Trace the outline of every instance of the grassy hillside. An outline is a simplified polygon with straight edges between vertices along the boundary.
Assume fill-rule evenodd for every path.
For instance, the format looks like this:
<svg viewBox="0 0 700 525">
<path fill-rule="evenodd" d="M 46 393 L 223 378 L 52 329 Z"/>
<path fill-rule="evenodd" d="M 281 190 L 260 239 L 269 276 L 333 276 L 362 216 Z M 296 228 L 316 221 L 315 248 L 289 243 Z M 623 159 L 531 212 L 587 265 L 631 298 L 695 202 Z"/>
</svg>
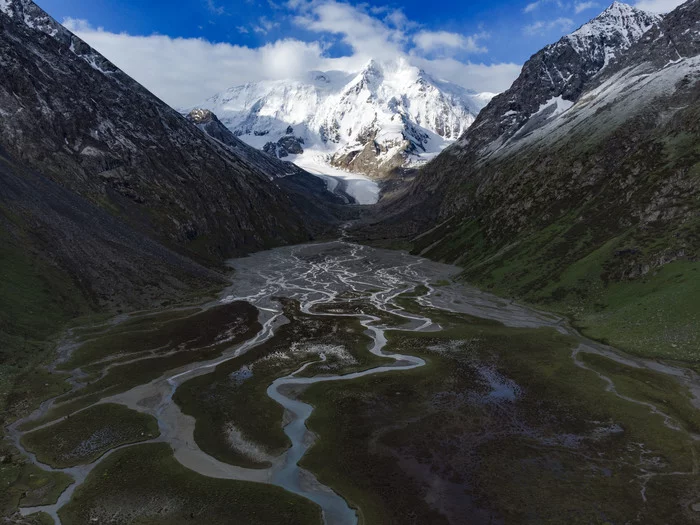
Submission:
<svg viewBox="0 0 700 525">
<path fill-rule="evenodd" d="M 3 436 L 5 425 L 17 417 L 28 412 L 43 400 L 70 389 L 62 374 L 49 373 L 43 366 L 54 358 L 52 336 L 72 318 L 89 312 L 90 308 L 69 277 L 58 269 L 35 258 L 11 243 L 5 231 L 0 228 L 0 242 L 3 246 L 0 256 L 0 437 Z M 0 483 L 5 488 L 0 496 L 0 516 L 11 515 L 18 505 L 47 503 L 56 498 L 70 482 L 67 476 L 50 474 L 26 462 L 7 441 L 2 440 L 0 446 Z"/>
<path fill-rule="evenodd" d="M 587 335 L 628 351 L 648 357 L 681 360 L 700 368 L 700 265 L 693 247 L 699 245 L 700 226 L 697 215 L 674 229 L 660 224 L 657 229 L 621 228 L 616 231 L 593 221 L 583 222 L 576 220 L 585 211 L 573 210 L 542 229 L 500 242 L 490 243 L 485 229 L 477 220 L 451 221 L 434 231 L 416 240 L 413 251 L 437 260 L 455 262 L 464 268 L 462 279 L 500 295 L 511 297 L 566 315 Z"/>
<path fill-rule="evenodd" d="M 619 124 L 620 115 L 608 121 L 599 116 L 585 121 L 568 135 L 526 147 L 514 153 L 474 164 L 446 155 L 425 168 L 427 179 L 431 173 L 442 176 L 446 188 L 443 215 L 453 206 L 447 220 L 413 240 L 412 251 L 436 260 L 454 263 L 464 268 L 464 280 L 504 296 L 510 296 L 569 316 L 586 334 L 642 356 L 684 360 L 700 367 L 700 204 L 700 132 L 695 125 L 700 114 L 700 83 Z"/>
</svg>

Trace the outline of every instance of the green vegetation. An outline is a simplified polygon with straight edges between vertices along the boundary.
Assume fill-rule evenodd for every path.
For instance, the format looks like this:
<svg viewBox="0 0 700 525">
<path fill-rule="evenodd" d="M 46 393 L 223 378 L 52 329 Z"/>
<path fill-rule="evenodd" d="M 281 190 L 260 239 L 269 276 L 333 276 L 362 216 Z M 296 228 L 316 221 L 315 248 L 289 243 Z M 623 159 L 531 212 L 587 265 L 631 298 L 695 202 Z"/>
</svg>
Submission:
<svg viewBox="0 0 700 525">
<path fill-rule="evenodd" d="M 421 284 L 416 286 L 412 291 L 402 293 L 400 297 L 409 298 L 413 298 L 425 296 L 429 291 L 429 290 L 426 286 Z"/>
<path fill-rule="evenodd" d="M 629 282 L 608 284 L 596 305 L 576 311 L 574 307 L 570 309 L 580 329 L 590 337 L 608 342 L 616 347 L 649 357 L 682 361 L 700 371 L 700 329 L 700 264 L 687 261 L 676 261 L 662 267 L 648 276 Z"/>
<path fill-rule="evenodd" d="M 390 332 L 388 350 L 424 357 L 428 365 L 410 371 L 369 376 L 349 382 L 313 384 L 301 397 L 316 407 L 307 425 L 321 437 L 301 463 L 360 509 L 362 523 L 441 523 L 501 519 L 508 523 L 622 523 L 638 519 L 645 523 L 689 523 L 696 519 L 687 502 L 695 503 L 700 485 L 700 477 L 695 466 L 699 447 L 689 434 L 699 422 L 697 412 L 689 404 L 689 393 L 672 379 L 652 371 L 630 369 L 594 355 L 581 356 L 585 363 L 611 378 L 620 393 L 668 412 L 685 431 L 665 427 L 663 418 L 652 414 L 648 407 L 625 400 L 605 390 L 606 383 L 593 372 L 576 366 L 570 354 L 576 342 L 550 329 L 513 329 L 447 313 L 442 319 L 443 332 L 423 333 Z M 647 502 L 640 493 L 645 483 Z"/>
<path fill-rule="evenodd" d="M 24 525 L 55 525 L 53 518 L 48 514 L 44 512 L 38 512 L 29 516 L 24 519 Z"/>
<path fill-rule="evenodd" d="M 32 507 L 56 503 L 59 497 L 69 485 L 73 483 L 72 477 L 66 474 L 59 472 L 52 472 L 46 471 L 34 465 L 26 465 L 22 471 L 15 485 L 15 489 L 19 487 L 23 491 L 19 502 L 19 506 L 24 507 Z"/>
<path fill-rule="evenodd" d="M 304 525 L 321 523 L 320 510 L 314 503 L 270 485 L 215 479 L 200 475 L 181 466 L 174 458 L 168 444 L 159 443 L 133 446 L 115 452 L 99 464 L 90 474 L 83 485 L 77 488 L 71 502 L 58 512 L 64 525 L 83 525 L 92 521 L 107 522 L 116 525 L 179 525 L 201 523 L 213 525 L 237 523 Z"/>
<path fill-rule="evenodd" d="M 73 369 L 111 356 L 151 351 L 160 352 L 175 350 L 191 350 L 216 345 L 226 341 L 227 336 L 240 335 L 242 326 L 246 328 L 256 326 L 256 309 L 247 303 L 230 303 L 212 307 L 188 316 L 188 310 L 182 311 L 183 315 L 172 319 L 167 317 L 163 320 L 149 315 L 146 322 L 132 320 L 131 326 L 123 327 L 119 325 L 93 339 L 87 341 L 75 350 L 67 361 L 61 365 L 63 369 Z"/>
<path fill-rule="evenodd" d="M 439 230 L 419 239 L 413 249 L 416 253 L 433 244 L 438 236 L 444 238 L 426 254 L 436 260 L 455 261 L 465 269 L 460 278 L 504 297 L 513 297 L 569 317 L 584 334 L 630 352 L 647 357 L 679 360 L 694 366 L 700 366 L 700 329 L 700 263 L 689 256 L 679 256 L 677 260 L 655 267 L 661 253 L 687 253 L 686 245 L 697 245 L 698 221 L 689 221 L 677 231 L 666 231 L 663 227 L 649 228 L 641 232 L 633 228 L 611 235 L 610 226 L 605 220 L 605 210 L 600 210 L 594 219 L 583 222 L 579 219 L 585 211 L 574 207 L 561 214 L 560 218 L 535 231 L 522 232 L 515 242 L 496 244 L 487 242 L 478 220 L 446 223 Z"/>
<path fill-rule="evenodd" d="M 0 440 L 4 437 L 5 426 L 20 416 L 28 413 L 45 400 L 70 390 L 64 374 L 48 372 L 44 367 L 54 358 L 52 338 L 70 319 L 90 312 L 90 307 L 71 279 L 57 268 L 29 255 L 27 251 L 17 244 L 22 242 L 22 227 L 18 225 L 15 231 L 19 239 L 10 236 L 5 221 L 15 222 L 17 218 L 9 215 L 7 210 L 0 208 L 0 242 L 3 246 L 0 256 Z M 29 506 L 53 503 L 73 479 L 64 474 L 47 472 L 29 463 L 10 444 L 4 443 L 0 447 L 0 516 L 11 516 L 19 505 Z"/>
<path fill-rule="evenodd" d="M 647 369 L 631 367 L 597 354 L 581 353 L 578 357 L 583 363 L 612 380 L 619 394 L 654 405 L 671 417 L 687 431 L 700 435 L 700 412 L 692 403 L 693 396 L 687 389 L 679 387 L 677 380 L 670 376 L 657 373 Z"/>
<path fill-rule="evenodd" d="M 69 388 L 61 374 L 51 374 L 41 369 L 41 365 L 49 363 L 53 356 L 53 346 L 49 340 L 70 318 L 87 313 L 88 308 L 68 278 L 55 268 L 28 258 L 24 251 L 14 247 L 6 232 L 0 228 L 0 243 L 4 244 L 0 258 L 0 426 L 19 415 L 25 413 L 43 400 L 59 394 Z"/>
<path fill-rule="evenodd" d="M 151 416 L 139 413 L 121 405 L 111 404 L 99 404 L 78 413 L 62 421 L 24 435 L 22 439 L 23 447 L 36 454 L 38 460 L 55 468 L 64 468 L 82 464 L 91 463 L 113 448 L 122 445 L 151 439 L 159 435 L 157 420 Z"/>
<path fill-rule="evenodd" d="M 0 429 L 0 438 L 4 437 L 5 426 L 17 418 L 27 415 L 43 401 L 68 392 L 71 388 L 66 379 L 69 374 L 48 371 L 47 367 L 55 358 L 56 336 L 68 327 L 72 328 L 76 337 L 89 338 L 106 331 L 133 330 L 155 321 L 162 325 L 173 312 L 142 315 L 127 320 L 117 328 L 105 323 L 112 316 L 105 314 L 95 315 L 90 299 L 71 277 L 57 267 L 31 255 L 23 244 L 25 224 L 0 207 L 0 242 L 4 245 L 0 257 Z M 6 517 L 14 514 L 19 505 L 30 506 L 53 503 L 73 480 L 65 474 L 45 471 L 32 465 L 9 444 L 4 444 L 0 450 L 0 515 Z M 107 374 L 115 390 L 130 388 L 126 378 L 135 377 L 138 370 L 140 380 L 148 373 L 158 373 L 154 366 L 150 371 L 134 367 L 117 379 Z M 97 394 L 92 399 L 84 399 L 65 410 L 64 415 L 95 402 L 101 397 Z M 51 519 L 46 515 L 33 515 L 22 523 L 52 523 Z M 6 221 L 14 225 L 9 228 L 16 237 L 9 235 Z M 190 352 L 192 361 L 201 357 L 195 352 Z M 178 311 L 177 316 L 195 313 L 191 311 Z"/>
<path fill-rule="evenodd" d="M 343 373 L 366 369 L 381 364 L 384 360 L 368 352 L 369 340 L 357 318 L 310 316 L 300 312 L 297 301 L 281 300 L 289 323 L 279 328 L 273 338 L 238 357 L 221 364 L 212 373 L 191 379 L 177 389 L 174 398 L 184 413 L 196 417 L 195 440 L 202 450 L 222 461 L 247 467 L 261 467 L 269 464 L 269 460 L 284 451 L 290 443 L 282 428 L 283 408 L 265 394 L 268 387 L 276 378 L 293 372 L 307 362 L 319 362 L 305 369 L 306 376 L 321 373 Z M 320 353 L 326 354 L 326 361 L 320 362 Z"/>
<path fill-rule="evenodd" d="M 46 471 L 32 464 L 15 449 L 5 442 L 0 447 L 0 495 L 0 516 L 9 516 L 20 506 L 28 507 L 55 503 L 60 495 L 74 480 L 68 475 L 60 472 L 52 472 Z"/>
<path fill-rule="evenodd" d="M 116 349 L 130 341 L 139 341 L 139 335 L 147 334 L 139 344 L 144 348 L 152 347 L 162 354 L 168 354 L 160 357 L 146 357 L 142 354 L 138 361 L 127 362 L 117 359 L 86 366 L 84 370 L 96 378 L 80 389 L 59 398 L 57 404 L 43 416 L 23 424 L 20 430 L 27 431 L 92 405 L 102 398 L 122 392 L 160 377 L 165 372 L 194 362 L 208 360 L 220 356 L 224 350 L 253 337 L 261 329 L 257 319 L 257 311 L 250 303 L 237 302 L 212 308 L 196 315 L 173 318 L 171 313 L 163 314 L 164 324 L 156 324 L 151 331 L 141 330 L 143 322 L 137 317 L 128 322 L 138 330 L 131 332 L 119 324 L 89 341 L 90 349 L 100 349 L 100 341 L 104 342 L 107 348 Z M 154 319 L 149 314 L 146 319 Z M 103 373 L 106 366 L 111 367 Z"/>
</svg>

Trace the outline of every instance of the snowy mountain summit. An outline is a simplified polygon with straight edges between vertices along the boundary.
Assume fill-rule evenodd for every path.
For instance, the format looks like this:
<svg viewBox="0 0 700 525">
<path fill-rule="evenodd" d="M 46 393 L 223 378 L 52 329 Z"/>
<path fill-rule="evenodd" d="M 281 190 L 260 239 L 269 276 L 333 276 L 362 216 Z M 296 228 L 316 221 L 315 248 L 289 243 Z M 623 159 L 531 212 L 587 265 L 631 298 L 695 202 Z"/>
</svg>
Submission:
<svg viewBox="0 0 700 525">
<path fill-rule="evenodd" d="M 361 71 L 353 73 L 334 71 L 311 71 L 304 80 L 263 81 L 234 87 L 212 97 L 199 106 L 213 111 L 234 134 L 247 143 L 275 155 L 308 164 L 311 159 L 351 171 L 381 177 L 400 167 L 427 161 L 460 136 L 472 123 L 478 113 L 494 95 L 489 93 L 476 93 L 451 83 L 438 80 L 402 59 L 387 63 L 370 60 Z"/>
<path fill-rule="evenodd" d="M 599 15 L 551 47 L 569 46 L 575 50 L 578 55 L 589 60 L 591 68 L 595 72 L 609 64 L 616 56 L 630 48 L 636 42 L 651 28 L 662 20 L 662 16 L 646 12 L 626 4 L 615 2 Z"/>
<path fill-rule="evenodd" d="M 545 47 L 533 56 L 524 64 L 521 74 L 507 91 L 495 97 L 480 114 L 473 127 L 449 150 L 453 153 L 463 152 L 466 145 L 470 151 L 479 151 L 484 148 L 494 151 L 507 144 L 529 135 L 547 123 L 564 114 L 578 101 L 588 83 L 612 67 L 614 63 L 663 20 L 662 16 L 649 13 L 619 2 L 614 2 L 600 14 L 572 33 Z"/>
</svg>

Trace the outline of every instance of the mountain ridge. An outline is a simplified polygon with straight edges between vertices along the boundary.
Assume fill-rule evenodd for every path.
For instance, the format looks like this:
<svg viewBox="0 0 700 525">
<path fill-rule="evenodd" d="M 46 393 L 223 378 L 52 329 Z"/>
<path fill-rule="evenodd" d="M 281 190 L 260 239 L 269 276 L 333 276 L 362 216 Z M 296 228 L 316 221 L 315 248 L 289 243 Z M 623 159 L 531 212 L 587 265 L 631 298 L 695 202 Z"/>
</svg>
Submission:
<svg viewBox="0 0 700 525">
<path fill-rule="evenodd" d="M 359 229 L 357 235 L 372 239 L 403 239 L 415 253 L 464 267 L 463 278 L 503 295 L 516 297 L 570 316 L 593 337 L 604 338 L 621 348 L 651 356 L 686 354 L 697 342 L 697 304 L 692 295 L 698 287 L 697 271 L 700 191 L 697 117 L 700 113 L 700 42 L 696 24 L 700 17 L 700 2 L 692 0 L 647 27 L 628 48 L 625 40 L 615 56 L 606 62 L 604 53 L 585 54 L 591 61 L 563 61 L 577 65 L 572 87 L 553 84 L 542 65 L 561 66 L 561 62 L 547 58 L 551 45 L 534 55 L 510 89 L 493 99 L 462 138 L 421 169 L 408 189 L 380 205 L 375 218 Z M 502 117 L 512 110 L 522 110 L 524 117 L 519 123 L 503 125 Z M 540 111 L 545 101 L 557 99 L 553 112 Z M 551 56 L 566 57 L 572 49 L 564 36 L 563 53 Z M 585 73 L 588 65 L 602 66 L 592 75 Z M 632 16 L 645 16 L 625 7 Z M 564 93 L 576 93 L 568 101 Z M 608 9 L 620 10 L 618 3 Z"/>
<path fill-rule="evenodd" d="M 310 71 L 305 80 L 266 81 L 235 86 L 210 98 L 199 106 L 213 111 L 234 134 L 249 144 L 284 156 L 301 154 L 305 150 L 312 150 L 314 155 L 327 160 L 331 165 L 352 171 L 378 176 L 383 176 L 395 170 L 417 162 L 440 151 L 444 146 L 461 135 L 473 121 L 478 112 L 491 95 L 471 92 L 459 86 L 434 79 L 423 70 L 412 66 L 403 59 L 384 64 L 372 59 L 357 73 Z M 297 141 L 293 150 L 278 148 L 280 140 L 292 137 Z"/>
<path fill-rule="evenodd" d="M 491 150 L 497 149 L 528 125 L 530 130 L 569 108 L 580 96 L 587 82 L 606 68 L 615 55 L 627 50 L 663 18 L 659 15 L 650 14 L 620 2 L 614 2 L 611 6 L 572 33 L 549 45 L 533 55 L 524 65 L 520 75 L 509 89 L 498 95 L 494 99 L 477 118 L 471 133 L 467 132 L 456 142 L 456 149 L 475 142 L 474 148 L 478 149 L 488 143 Z M 543 117 L 540 122 L 530 122 L 532 117 L 539 115 Z M 487 128 L 496 124 L 495 130 Z"/>
<path fill-rule="evenodd" d="M 288 164 L 271 159 L 241 143 L 234 149 L 216 140 L 146 90 L 75 35 L 65 29 L 30 0 L 4 0 L 0 5 L 0 115 L 0 158 L 5 191 L 0 192 L 0 221 L 3 225 L 2 239 L 10 254 L 1 267 L 9 273 L 29 264 L 61 277 L 40 285 L 42 274 L 21 273 L 2 292 L 16 304 L 7 308 L 31 311 L 36 289 L 54 290 L 59 280 L 83 311 L 145 307 L 161 301 L 171 301 L 193 290 L 221 286 L 225 258 L 276 245 L 307 241 L 338 228 L 341 200 L 326 192 L 322 181 Z M 41 299 L 62 313 L 61 294 Z M 36 212 L 40 203 L 49 206 L 45 195 L 53 195 L 46 217 Z M 0 332 L 23 322 L 4 318 Z M 86 219 L 82 230 L 76 225 L 78 215 Z M 286 177 L 270 176 L 279 169 Z"/>
</svg>

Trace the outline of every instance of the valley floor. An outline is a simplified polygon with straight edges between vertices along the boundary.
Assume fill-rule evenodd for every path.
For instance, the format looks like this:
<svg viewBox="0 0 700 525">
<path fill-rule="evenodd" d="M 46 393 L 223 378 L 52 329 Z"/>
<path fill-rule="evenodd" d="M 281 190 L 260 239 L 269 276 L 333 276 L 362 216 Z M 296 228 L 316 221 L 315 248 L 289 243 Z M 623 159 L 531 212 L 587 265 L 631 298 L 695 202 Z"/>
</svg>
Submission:
<svg viewBox="0 0 700 525">
<path fill-rule="evenodd" d="M 27 523 L 225 523 L 326 524 L 445 523 L 695 523 L 700 517 L 700 378 L 692 370 L 627 355 L 581 336 L 559 317 L 529 309 L 452 281 L 459 269 L 400 252 L 372 248 L 342 241 L 278 248 L 233 261 L 233 283 L 218 299 L 195 306 L 123 315 L 70 329 L 59 346 L 59 358 L 48 370 L 59 385 L 50 400 L 7 429 L 14 446 L 30 459 L 31 478 L 18 501 Z"/>
</svg>

